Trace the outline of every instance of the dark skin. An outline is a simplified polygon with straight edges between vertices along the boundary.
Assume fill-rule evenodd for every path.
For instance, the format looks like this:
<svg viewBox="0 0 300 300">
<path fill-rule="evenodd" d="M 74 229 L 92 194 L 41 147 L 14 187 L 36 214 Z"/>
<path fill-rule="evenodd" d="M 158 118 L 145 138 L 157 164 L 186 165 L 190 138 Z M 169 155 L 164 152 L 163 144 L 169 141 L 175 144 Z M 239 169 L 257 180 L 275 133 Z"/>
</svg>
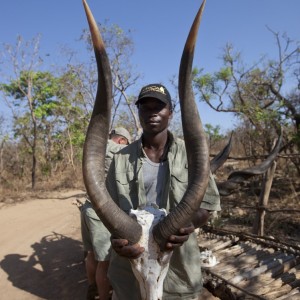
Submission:
<svg viewBox="0 0 300 300">
<path fill-rule="evenodd" d="M 172 109 L 169 104 L 166 104 L 155 98 L 146 98 L 139 101 L 138 108 L 140 122 L 143 129 L 143 148 L 145 152 L 150 160 L 157 163 L 166 159 L 168 134 L 168 129 L 169 123 L 172 118 Z M 209 211 L 200 208 L 195 214 L 192 220 L 192 224 L 180 229 L 176 235 L 171 235 L 167 241 L 165 249 L 167 251 L 171 251 L 183 245 L 188 239 L 190 234 L 197 228 L 207 223 L 209 216 Z M 129 245 L 127 240 L 123 239 L 113 239 L 112 237 L 111 241 L 113 249 L 121 256 L 131 259 L 137 258 L 144 252 L 144 248 L 139 245 L 140 244 Z"/>
</svg>

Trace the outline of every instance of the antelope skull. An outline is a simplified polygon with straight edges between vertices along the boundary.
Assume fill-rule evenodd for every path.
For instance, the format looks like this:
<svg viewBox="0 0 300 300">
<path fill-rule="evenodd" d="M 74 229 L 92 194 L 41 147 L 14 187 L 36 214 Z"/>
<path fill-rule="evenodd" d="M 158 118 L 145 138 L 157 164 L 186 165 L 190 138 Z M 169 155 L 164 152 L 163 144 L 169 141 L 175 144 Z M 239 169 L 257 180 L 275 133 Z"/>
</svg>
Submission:
<svg viewBox="0 0 300 300">
<path fill-rule="evenodd" d="M 106 189 L 104 169 L 106 146 L 108 137 L 112 102 L 112 78 L 109 61 L 106 53 L 104 44 L 94 18 L 85 0 L 82 0 L 89 25 L 97 63 L 98 75 L 98 87 L 94 107 L 86 136 L 83 154 L 83 176 L 87 192 L 97 214 L 112 235 L 117 238 L 127 239 L 130 244 L 140 243 L 142 245 L 149 244 L 148 239 L 153 241 L 151 246 L 145 251 L 146 259 L 131 262 L 136 276 L 140 281 L 143 299 L 161 299 L 163 278 L 159 283 L 161 291 L 155 296 L 153 283 L 158 281 L 146 276 L 149 283 L 141 284 L 145 279 L 139 271 L 144 267 L 140 266 L 145 260 L 147 265 L 144 269 L 149 270 L 149 264 L 160 265 L 166 275 L 167 267 L 171 254 L 165 251 L 166 240 L 172 235 L 177 233 L 179 229 L 190 223 L 194 214 L 199 208 L 207 187 L 209 176 L 209 153 L 206 138 L 195 101 L 192 86 L 192 65 L 197 34 L 202 14 L 206 0 L 202 4 L 191 27 L 182 55 L 179 73 L 179 94 L 182 117 L 182 125 L 188 161 L 188 187 L 180 203 L 169 215 L 161 217 L 160 210 L 147 208 L 142 218 L 143 227 L 136 220 L 140 219 L 141 212 L 131 212 L 138 217 L 132 218 L 119 208 L 111 198 Z M 162 278 L 160 270 L 156 275 Z M 147 221 L 150 212 L 153 216 Z M 152 223 L 155 219 L 157 224 Z M 156 256 L 152 253 L 153 248 Z M 164 264 L 157 263 L 158 261 Z"/>
</svg>

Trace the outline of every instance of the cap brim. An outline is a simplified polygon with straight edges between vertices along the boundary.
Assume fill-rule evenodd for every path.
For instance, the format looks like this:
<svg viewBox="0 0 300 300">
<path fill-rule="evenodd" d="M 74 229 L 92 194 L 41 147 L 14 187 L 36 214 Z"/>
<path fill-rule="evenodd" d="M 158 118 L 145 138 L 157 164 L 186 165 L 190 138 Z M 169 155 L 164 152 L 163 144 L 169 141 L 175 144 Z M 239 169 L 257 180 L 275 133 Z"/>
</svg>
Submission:
<svg viewBox="0 0 300 300">
<path fill-rule="evenodd" d="M 146 95 L 141 97 L 135 102 L 135 105 L 137 105 L 139 101 L 143 100 L 148 98 L 149 99 L 153 98 L 158 100 L 166 104 L 170 103 L 164 98 L 159 96 L 152 96 Z"/>
</svg>

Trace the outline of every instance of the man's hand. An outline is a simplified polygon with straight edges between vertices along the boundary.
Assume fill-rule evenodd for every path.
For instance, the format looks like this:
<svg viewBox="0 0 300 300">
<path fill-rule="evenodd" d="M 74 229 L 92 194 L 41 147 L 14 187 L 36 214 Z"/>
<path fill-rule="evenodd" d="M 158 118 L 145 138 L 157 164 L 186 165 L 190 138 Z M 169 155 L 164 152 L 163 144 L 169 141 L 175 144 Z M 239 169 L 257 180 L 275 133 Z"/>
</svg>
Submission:
<svg viewBox="0 0 300 300">
<path fill-rule="evenodd" d="M 138 244 L 130 245 L 128 244 L 128 240 L 124 239 L 116 239 L 112 238 L 111 241 L 112 247 L 119 256 L 125 257 L 129 259 L 135 259 L 139 257 L 144 251 L 145 249 Z"/>
<path fill-rule="evenodd" d="M 187 241 L 189 237 L 190 234 L 197 228 L 202 226 L 206 224 L 209 218 L 209 212 L 205 209 L 199 208 L 199 209 L 194 215 L 192 220 L 192 224 L 186 227 L 179 229 L 179 232 L 175 235 L 170 236 L 166 244 L 165 249 L 165 250 L 170 251 L 171 251 L 183 245 L 183 243 Z"/>
<path fill-rule="evenodd" d="M 183 243 L 187 241 L 189 239 L 189 235 L 193 232 L 194 232 L 195 228 L 193 224 L 183 228 L 180 228 L 177 235 L 171 235 L 168 240 L 165 247 L 167 251 L 171 251 L 183 245 Z"/>
</svg>

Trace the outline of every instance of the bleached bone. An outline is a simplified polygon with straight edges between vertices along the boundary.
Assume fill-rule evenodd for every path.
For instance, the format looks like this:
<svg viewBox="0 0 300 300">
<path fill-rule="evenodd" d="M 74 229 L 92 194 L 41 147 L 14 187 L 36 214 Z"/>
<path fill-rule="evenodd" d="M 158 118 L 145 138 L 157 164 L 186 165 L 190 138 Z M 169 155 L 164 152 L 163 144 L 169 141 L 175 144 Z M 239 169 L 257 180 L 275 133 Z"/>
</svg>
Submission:
<svg viewBox="0 0 300 300">
<path fill-rule="evenodd" d="M 142 300 L 158 300 L 162 299 L 163 287 L 163 282 L 166 276 L 169 267 L 169 263 L 172 255 L 172 251 L 161 251 L 158 245 L 153 238 L 152 229 L 157 223 L 165 217 L 167 213 L 165 209 L 159 209 L 157 205 L 153 204 L 150 206 L 142 207 L 138 209 L 130 211 L 130 217 L 135 218 L 142 228 L 142 235 L 139 244 L 146 249 L 139 258 L 130 260 L 131 265 L 133 272 L 139 283 Z"/>
</svg>

